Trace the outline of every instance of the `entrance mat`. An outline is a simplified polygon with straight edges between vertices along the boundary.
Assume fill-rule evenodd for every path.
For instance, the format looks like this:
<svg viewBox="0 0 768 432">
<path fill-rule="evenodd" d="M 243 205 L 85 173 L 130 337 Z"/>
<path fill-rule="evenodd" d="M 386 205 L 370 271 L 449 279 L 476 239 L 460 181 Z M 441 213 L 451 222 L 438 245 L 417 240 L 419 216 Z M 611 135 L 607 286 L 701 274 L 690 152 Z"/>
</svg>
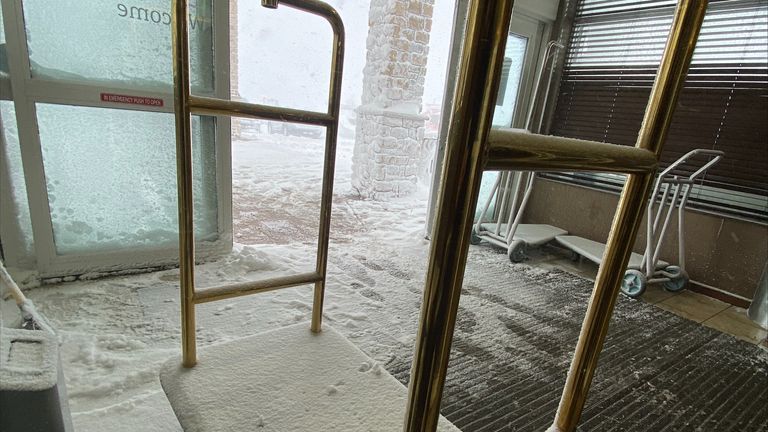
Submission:
<svg viewBox="0 0 768 432">
<path fill-rule="evenodd" d="M 592 282 L 561 271 L 542 271 L 529 266 L 511 264 L 505 255 L 483 247 L 472 247 L 469 259 L 442 408 L 442 414 L 463 431 L 544 431 L 552 423 L 592 288 Z M 768 430 L 768 354 L 758 347 L 637 300 L 632 300 L 620 295 L 599 365 L 578 430 L 583 432 L 610 431 L 724 431 L 755 432 Z M 386 368 L 403 383 L 407 384 L 413 349 L 404 347 L 394 355 Z"/>
</svg>

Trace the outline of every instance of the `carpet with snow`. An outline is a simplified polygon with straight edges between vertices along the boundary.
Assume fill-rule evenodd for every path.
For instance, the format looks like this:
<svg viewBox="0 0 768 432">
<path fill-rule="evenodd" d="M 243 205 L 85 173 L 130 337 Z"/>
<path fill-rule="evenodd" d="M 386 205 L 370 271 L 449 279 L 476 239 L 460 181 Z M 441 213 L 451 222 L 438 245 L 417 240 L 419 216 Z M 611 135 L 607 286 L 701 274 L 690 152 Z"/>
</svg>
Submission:
<svg viewBox="0 0 768 432">
<path fill-rule="evenodd" d="M 511 431 L 543 431 L 552 423 L 591 291 L 592 282 L 561 271 L 543 271 L 528 266 L 510 264 L 505 255 L 486 247 L 472 247 L 469 259 L 442 408 L 443 415 L 465 432 Z M 768 422 L 768 353 L 755 346 L 639 301 L 620 296 L 578 431 L 766 431 Z M 408 382 L 412 355 L 410 346 L 395 351 L 385 367 L 403 383 Z"/>
</svg>

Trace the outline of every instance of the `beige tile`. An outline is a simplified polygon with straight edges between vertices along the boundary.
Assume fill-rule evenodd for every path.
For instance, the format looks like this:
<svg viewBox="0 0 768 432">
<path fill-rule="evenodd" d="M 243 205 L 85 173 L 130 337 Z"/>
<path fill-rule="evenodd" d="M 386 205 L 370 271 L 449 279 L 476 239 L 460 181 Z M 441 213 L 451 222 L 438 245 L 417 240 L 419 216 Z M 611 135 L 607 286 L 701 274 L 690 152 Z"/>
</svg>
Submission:
<svg viewBox="0 0 768 432">
<path fill-rule="evenodd" d="M 674 313 L 680 316 L 700 323 L 709 319 L 730 306 L 729 304 L 709 297 L 688 291 L 683 291 L 678 294 L 668 298 L 656 304 L 658 307 Z"/>
<path fill-rule="evenodd" d="M 663 289 L 662 285 L 654 283 L 655 284 L 648 284 L 646 290 L 642 295 L 641 299 L 647 303 L 652 304 L 656 304 L 668 299 L 679 294 L 670 292 Z"/>
<path fill-rule="evenodd" d="M 758 344 L 765 340 L 768 331 L 764 330 L 751 320 L 748 317 L 745 309 L 731 306 L 707 320 L 703 322 L 703 325 L 713 328 L 741 339 L 754 344 Z"/>
<path fill-rule="evenodd" d="M 531 264 L 532 266 L 546 270 L 562 270 L 562 268 L 559 264 L 551 262 L 552 261 L 549 261 L 545 262 L 539 262 Z"/>
<path fill-rule="evenodd" d="M 567 258 L 562 258 L 562 257 L 550 262 L 563 270 L 577 275 L 594 281 L 597 273 L 598 266 L 590 261 L 586 260 L 581 262 L 577 261 L 575 262 Z"/>
</svg>

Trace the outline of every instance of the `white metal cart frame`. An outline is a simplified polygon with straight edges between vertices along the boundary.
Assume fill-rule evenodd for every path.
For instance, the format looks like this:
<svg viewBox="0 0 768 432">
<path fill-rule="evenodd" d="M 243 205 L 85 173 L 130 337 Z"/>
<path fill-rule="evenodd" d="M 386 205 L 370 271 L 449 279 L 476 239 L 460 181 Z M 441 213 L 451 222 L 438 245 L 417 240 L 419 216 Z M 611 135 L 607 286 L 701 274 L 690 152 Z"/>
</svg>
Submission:
<svg viewBox="0 0 768 432">
<path fill-rule="evenodd" d="M 685 211 L 694 183 L 701 177 L 725 155 L 722 151 L 702 149 L 698 149 L 690 151 L 660 173 L 651 197 L 656 198 L 659 194 L 663 184 L 664 188 L 655 217 L 651 223 L 653 212 L 653 202 L 649 203 L 647 210 L 647 222 L 646 247 L 641 268 L 644 271 L 628 268 L 621 286 L 622 292 L 632 297 L 642 294 L 647 283 L 663 282 L 665 289 L 673 292 L 682 290 L 689 280 L 685 267 Z M 668 266 L 661 270 L 657 270 L 662 243 L 675 208 L 678 216 L 678 266 Z M 710 160 L 686 178 L 681 178 L 676 175 L 671 174 L 676 168 L 695 157 L 711 155 Z M 666 213 L 663 224 L 660 225 L 660 219 L 666 208 Z M 640 291 L 638 295 L 633 295 L 636 291 Z"/>
<path fill-rule="evenodd" d="M 636 298 L 642 295 L 648 283 L 662 283 L 666 290 L 676 292 L 684 289 L 690 279 L 685 269 L 685 211 L 693 186 L 709 169 L 720 161 L 724 155 L 722 151 L 703 149 L 695 149 L 685 154 L 660 173 L 655 183 L 647 210 L 647 225 L 645 253 L 641 256 L 633 253 L 621 284 L 621 291 L 629 297 Z M 576 253 L 598 264 L 602 262 L 605 245 L 578 236 L 557 236 L 558 242 Z M 675 210 L 678 218 L 678 248 L 677 265 L 672 265 L 660 259 L 662 245 Z M 672 173 L 679 167 L 695 158 L 711 157 L 686 178 Z M 654 205 L 658 199 L 658 205 L 654 211 Z"/>
<path fill-rule="evenodd" d="M 532 192 L 536 177 L 536 173 L 527 171 L 504 171 L 497 177 L 488 199 L 485 203 L 478 219 L 473 228 L 472 243 L 477 244 L 484 240 L 498 247 L 506 248 L 509 259 L 515 264 L 524 261 L 527 256 L 526 251 L 529 246 L 540 246 L 553 240 L 558 236 L 568 234 L 564 229 L 545 224 L 521 224 L 522 217 Z M 496 211 L 497 217 L 495 222 L 485 222 L 491 204 L 495 200 L 500 203 Z M 521 200 L 521 187 L 524 191 Z"/>
</svg>

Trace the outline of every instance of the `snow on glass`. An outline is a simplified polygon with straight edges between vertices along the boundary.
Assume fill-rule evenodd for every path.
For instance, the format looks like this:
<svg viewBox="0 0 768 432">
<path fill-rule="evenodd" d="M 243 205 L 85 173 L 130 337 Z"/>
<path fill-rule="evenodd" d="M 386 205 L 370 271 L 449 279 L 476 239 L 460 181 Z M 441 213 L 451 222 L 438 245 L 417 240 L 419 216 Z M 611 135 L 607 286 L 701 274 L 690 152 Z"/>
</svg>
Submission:
<svg viewBox="0 0 768 432">
<path fill-rule="evenodd" d="M 63 254 L 87 251 L 132 247 L 143 248 L 174 245 L 177 240 L 176 177 L 174 118 L 172 114 L 43 104 L 37 104 L 37 110 L 47 187 L 57 253 Z M 213 120 L 194 118 L 192 123 L 196 233 L 200 240 L 213 239 L 217 232 L 217 217 L 215 173 L 214 127 Z"/>
<path fill-rule="evenodd" d="M 133 87 L 170 89 L 172 82 L 170 11 L 170 2 L 161 0 L 59 0 L 52 2 L 45 0 L 27 0 L 23 3 L 31 70 L 34 78 L 48 78 L 91 83 L 95 81 Z M 190 5 L 190 47 L 192 86 L 199 92 L 211 93 L 213 89 L 213 33 L 211 0 L 191 0 Z"/>
</svg>

